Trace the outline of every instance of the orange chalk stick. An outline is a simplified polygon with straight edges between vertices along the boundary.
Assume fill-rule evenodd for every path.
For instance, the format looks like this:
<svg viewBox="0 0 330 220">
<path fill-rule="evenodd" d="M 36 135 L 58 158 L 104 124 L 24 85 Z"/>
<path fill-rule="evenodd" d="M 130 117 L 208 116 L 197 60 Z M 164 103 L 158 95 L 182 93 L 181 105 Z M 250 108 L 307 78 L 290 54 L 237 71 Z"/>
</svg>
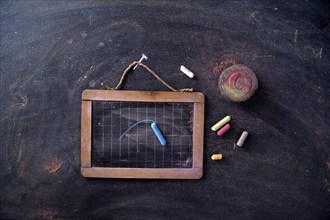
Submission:
<svg viewBox="0 0 330 220">
<path fill-rule="evenodd" d="M 221 160 L 222 158 L 222 154 L 213 154 L 211 157 L 212 160 Z"/>
</svg>

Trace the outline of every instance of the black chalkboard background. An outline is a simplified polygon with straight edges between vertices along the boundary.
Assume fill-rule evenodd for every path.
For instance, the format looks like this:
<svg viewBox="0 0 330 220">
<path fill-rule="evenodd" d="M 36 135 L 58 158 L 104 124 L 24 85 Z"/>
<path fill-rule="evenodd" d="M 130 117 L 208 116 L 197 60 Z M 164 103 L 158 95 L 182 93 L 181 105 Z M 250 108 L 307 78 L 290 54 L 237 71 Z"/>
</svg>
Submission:
<svg viewBox="0 0 330 220">
<path fill-rule="evenodd" d="M 330 121 L 329 117 L 330 69 L 329 57 L 330 15 L 327 1 L 199 1 L 138 1 L 0 1 L 1 70 L 0 117 L 1 180 L 0 217 L 20 219 L 48 219 L 52 218 L 107 219 L 329 219 L 330 211 Z M 160 180 L 86 179 L 80 175 L 80 139 L 81 93 L 84 89 L 101 89 L 100 82 L 116 85 L 122 72 L 131 61 L 140 59 L 141 53 L 145 53 L 149 58 L 146 63 L 170 84 L 177 88 L 192 87 L 206 95 L 204 169 L 204 177 L 200 180 Z M 252 68 L 259 80 L 259 89 L 252 99 L 242 104 L 231 103 L 221 97 L 217 85 L 219 74 L 225 67 L 235 63 L 240 63 Z M 135 72 L 129 75 L 122 89 L 155 91 L 167 89 L 142 68 L 137 68 Z M 232 129 L 220 138 L 209 128 L 225 115 L 232 115 Z M 233 144 L 243 130 L 247 130 L 250 134 L 243 148 L 233 150 Z M 196 76 L 192 81 L 178 70 L 182 64 L 192 70 Z M 225 155 L 221 162 L 211 161 L 210 156 L 218 151 Z"/>
</svg>

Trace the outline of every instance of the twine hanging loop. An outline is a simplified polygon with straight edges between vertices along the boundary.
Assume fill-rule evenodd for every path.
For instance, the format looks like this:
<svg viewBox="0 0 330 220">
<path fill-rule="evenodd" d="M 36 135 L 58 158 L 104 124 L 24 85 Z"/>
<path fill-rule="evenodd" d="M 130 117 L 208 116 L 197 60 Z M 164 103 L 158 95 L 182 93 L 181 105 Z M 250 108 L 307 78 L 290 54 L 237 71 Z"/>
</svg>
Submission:
<svg viewBox="0 0 330 220">
<path fill-rule="evenodd" d="M 113 88 L 109 87 L 106 83 L 102 82 L 101 84 L 105 89 L 112 90 L 119 90 L 124 81 L 130 69 L 136 65 L 142 66 L 144 68 L 150 73 L 159 81 L 169 89 L 172 91 L 177 92 L 191 92 L 194 90 L 191 88 L 185 88 L 177 90 L 166 82 L 155 72 L 146 65 L 138 61 L 134 61 L 129 65 L 127 67 L 121 75 L 121 77 L 115 88 Z"/>
</svg>

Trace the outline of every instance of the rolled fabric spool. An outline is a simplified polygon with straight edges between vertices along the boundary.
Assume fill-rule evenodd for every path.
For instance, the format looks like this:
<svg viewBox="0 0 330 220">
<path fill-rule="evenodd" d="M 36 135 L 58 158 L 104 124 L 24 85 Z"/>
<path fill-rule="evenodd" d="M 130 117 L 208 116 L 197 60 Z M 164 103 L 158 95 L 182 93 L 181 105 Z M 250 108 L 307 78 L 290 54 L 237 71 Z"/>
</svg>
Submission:
<svg viewBox="0 0 330 220">
<path fill-rule="evenodd" d="M 245 66 L 240 64 L 236 64 L 224 70 L 219 77 L 218 86 L 223 97 L 231 101 L 236 102 L 242 102 L 248 100 L 254 93 L 258 88 L 258 81 L 256 76 L 253 71 L 249 68 Z"/>
</svg>

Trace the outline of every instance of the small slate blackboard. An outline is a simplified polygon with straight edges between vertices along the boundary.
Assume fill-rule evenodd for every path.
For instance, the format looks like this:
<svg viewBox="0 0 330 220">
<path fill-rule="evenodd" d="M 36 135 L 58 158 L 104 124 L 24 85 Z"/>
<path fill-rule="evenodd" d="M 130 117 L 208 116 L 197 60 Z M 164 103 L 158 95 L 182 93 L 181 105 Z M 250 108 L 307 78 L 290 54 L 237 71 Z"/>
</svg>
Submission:
<svg viewBox="0 0 330 220">
<path fill-rule="evenodd" d="M 121 178 L 170 178 L 197 179 L 202 176 L 203 152 L 204 108 L 204 94 L 194 92 L 154 92 L 132 91 L 100 90 L 85 90 L 82 96 L 82 138 L 81 153 L 82 174 L 86 177 Z M 150 125 L 153 121 L 156 124 L 167 143 L 162 146 Z"/>
</svg>

